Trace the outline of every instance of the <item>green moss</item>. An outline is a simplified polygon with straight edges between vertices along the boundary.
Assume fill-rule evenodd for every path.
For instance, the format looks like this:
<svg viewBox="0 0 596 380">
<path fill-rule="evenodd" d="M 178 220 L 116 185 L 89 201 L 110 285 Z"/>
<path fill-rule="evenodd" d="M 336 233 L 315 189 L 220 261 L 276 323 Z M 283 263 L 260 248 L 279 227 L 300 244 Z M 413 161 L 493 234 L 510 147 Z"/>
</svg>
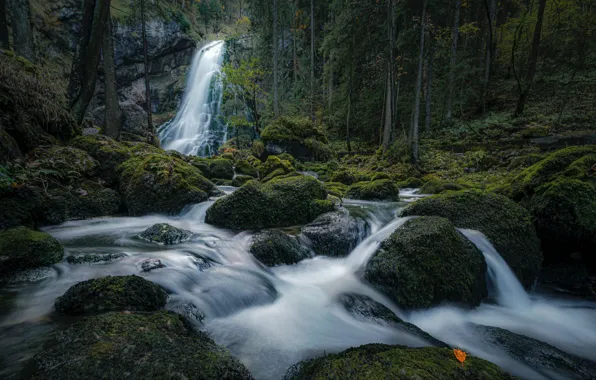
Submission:
<svg viewBox="0 0 596 380">
<path fill-rule="evenodd" d="M 73 147 L 52 145 L 53 146 L 41 146 L 29 153 L 29 158 L 35 162 L 38 166 L 46 170 L 53 170 L 57 172 L 59 177 L 65 181 L 76 179 L 84 175 L 89 175 L 93 173 L 98 164 L 87 152 Z"/>
<path fill-rule="evenodd" d="M 49 234 L 42 232 L 34 231 L 24 227 L 18 227 L 0 232 L 0 259 L 3 271 L 9 272 L 51 265 L 61 261 L 64 253 L 64 249 L 60 243 Z"/>
<path fill-rule="evenodd" d="M 222 158 L 223 159 L 217 159 L 210 161 L 210 167 L 209 165 L 210 173 L 210 177 L 212 178 L 232 180 L 234 176 L 234 170 L 232 162 L 230 160 Z"/>
<path fill-rule="evenodd" d="M 232 186 L 239 187 L 240 187 L 249 181 L 254 179 L 253 177 L 245 175 L 236 175 L 232 182 Z"/>
<path fill-rule="evenodd" d="M 277 227 L 284 227 L 311 222 L 320 214 L 333 208 L 330 202 L 326 201 L 327 193 L 323 187 L 316 179 L 306 176 L 298 176 L 289 178 L 276 178 L 264 184 L 254 181 L 250 181 L 233 193 L 216 201 L 207 211 L 206 222 L 218 226 L 239 229 L 257 229 Z"/>
<path fill-rule="evenodd" d="M 466 190 L 457 192 L 450 192 L 421 199 L 405 208 L 402 212 L 402 216 L 423 215 L 431 215 L 443 217 L 449 219 L 456 227 L 479 230 L 487 237 L 514 272 L 525 287 L 530 287 L 539 273 L 542 261 L 542 255 L 538 238 L 529 213 L 523 208 L 509 199 L 500 195 L 473 190 Z"/>
<path fill-rule="evenodd" d="M 254 178 L 258 178 L 259 174 L 257 169 L 253 166 L 246 160 L 239 160 L 238 162 L 237 160 L 235 167 L 235 171 L 237 175 L 242 175 L 249 176 Z"/>
<path fill-rule="evenodd" d="M 411 177 L 403 181 L 401 181 L 396 184 L 400 189 L 411 188 L 418 188 L 422 187 L 424 183 L 421 179 L 413 177 Z"/>
<path fill-rule="evenodd" d="M 374 174 L 373 174 L 371 178 L 371 181 L 375 181 L 385 179 L 391 179 L 391 177 L 389 174 L 382 172 L 378 172 Z"/>
<path fill-rule="evenodd" d="M 272 178 L 276 176 L 287 174 L 295 171 L 295 169 L 289 161 L 283 160 L 276 156 L 269 156 L 265 162 L 259 167 L 259 174 L 261 178 L 265 178 L 276 171 L 276 175 L 271 177 Z"/>
<path fill-rule="evenodd" d="M 380 180 L 369 182 L 359 182 L 350 186 L 346 194 L 347 198 L 374 201 L 399 201 L 399 189 L 393 181 L 385 179 L 386 180 Z"/>
<path fill-rule="evenodd" d="M 24 186 L 23 187 L 15 188 L 10 187 L 10 191 L 2 196 L 0 196 L 0 222 L 0 230 L 21 226 L 36 227 L 38 223 L 38 212 L 42 204 L 42 190 L 34 187 Z"/>
<path fill-rule="evenodd" d="M 323 357 L 302 362 L 291 368 L 285 378 L 287 380 L 309 379 L 314 380 L 325 380 L 329 379 L 338 380 L 349 379 L 358 380 L 389 379 L 424 379 L 433 380 L 437 379 L 470 380 L 502 380 L 514 378 L 501 370 L 498 366 L 479 358 L 468 356 L 463 366 L 456 360 L 452 350 L 444 348 L 427 347 L 423 348 L 409 348 L 402 346 L 394 346 L 379 344 L 370 344 L 355 348 L 351 348 L 338 354 L 331 354 Z"/>
<path fill-rule="evenodd" d="M 446 191 L 455 191 L 464 189 L 465 188 L 461 185 L 454 183 L 438 180 L 428 180 L 420 189 L 420 194 L 439 194 Z"/>
<path fill-rule="evenodd" d="M 142 215 L 148 213 L 164 213 L 171 214 L 180 212 L 185 205 L 204 202 L 215 189 L 214 185 L 205 178 L 197 168 L 179 159 L 161 154 L 148 154 L 144 155 L 135 155 L 120 166 L 121 173 L 120 187 L 126 207 L 131 215 Z"/>
<path fill-rule="evenodd" d="M 258 260 L 267 266 L 286 265 L 294 264 L 306 258 L 310 257 L 308 249 L 301 246 L 297 238 L 286 234 L 278 230 L 269 230 L 260 233 L 254 236 L 250 249 L 250 253 Z"/>
<path fill-rule="evenodd" d="M 456 302 L 476 307 L 488 295 L 485 281 L 486 265 L 480 252 L 464 237 L 456 229 L 453 224 L 446 219 L 437 217 L 420 217 L 408 221 L 385 241 L 366 266 L 365 277 L 374 287 L 405 308 L 425 308 L 445 302 Z"/>
<path fill-rule="evenodd" d="M 300 160 L 305 161 L 324 161 L 328 160 L 332 157 L 332 153 L 327 143 L 328 142 L 324 132 L 313 124 L 308 118 L 292 118 L 282 117 L 267 126 L 262 132 L 261 137 L 267 151 L 274 154 L 283 153 L 288 153 Z"/>
<path fill-rule="evenodd" d="M 201 171 L 202 175 L 206 178 L 210 178 L 211 176 L 209 161 L 208 159 L 198 157 L 194 156 L 191 156 L 187 158 L 188 162 L 189 163 Z"/>
<path fill-rule="evenodd" d="M 55 310 L 59 313 L 73 315 L 112 311 L 153 311 L 165 307 L 167 296 L 163 288 L 137 276 L 128 276 L 104 277 L 81 282 L 73 286 L 62 296 L 55 301 Z"/>
<path fill-rule="evenodd" d="M 330 194 L 338 197 L 341 198 L 345 197 L 345 195 L 348 189 L 348 186 L 342 183 L 336 182 L 325 182 L 323 184 L 325 188 L 328 192 Z"/>
</svg>

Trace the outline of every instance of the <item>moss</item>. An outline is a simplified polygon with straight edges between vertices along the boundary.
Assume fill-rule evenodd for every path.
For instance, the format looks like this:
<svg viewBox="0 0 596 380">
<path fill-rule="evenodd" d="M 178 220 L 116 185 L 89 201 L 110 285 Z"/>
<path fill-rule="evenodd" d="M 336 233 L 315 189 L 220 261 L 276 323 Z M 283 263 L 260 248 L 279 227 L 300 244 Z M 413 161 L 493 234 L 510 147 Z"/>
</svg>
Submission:
<svg viewBox="0 0 596 380">
<path fill-rule="evenodd" d="M 238 160 L 240 161 L 236 162 L 235 169 L 235 173 L 238 175 L 242 175 L 249 176 L 254 178 L 258 178 L 259 174 L 257 169 L 253 166 L 246 160 Z"/>
<path fill-rule="evenodd" d="M 24 186 L 23 187 L 11 188 L 9 192 L 0 197 L 0 223 L 0 230 L 21 226 L 34 227 L 38 226 L 38 212 L 42 204 L 42 191 L 34 187 Z"/>
<path fill-rule="evenodd" d="M 187 162 L 201 171 L 202 175 L 206 178 L 210 178 L 211 176 L 209 160 L 202 158 L 194 156 L 190 156 L 187 158 Z"/>
<path fill-rule="evenodd" d="M 223 159 L 217 159 L 210 161 L 210 178 L 224 179 L 231 180 L 234 176 L 234 170 L 232 162 L 230 160 L 222 158 Z"/>
<path fill-rule="evenodd" d="M 439 194 L 446 191 L 452 191 L 463 190 L 464 188 L 462 185 L 450 182 L 437 180 L 428 180 L 420 189 L 420 194 Z"/>
<path fill-rule="evenodd" d="M 259 172 L 260 178 L 264 178 L 275 172 L 277 172 L 275 176 L 271 177 L 272 178 L 276 176 L 287 174 L 295 171 L 295 169 L 289 161 L 283 160 L 276 156 L 269 156 L 265 162 L 259 167 Z"/>
<path fill-rule="evenodd" d="M 591 181 L 596 184 L 596 172 L 594 169 L 596 165 L 596 153 L 592 154 L 586 155 L 577 160 L 572 163 L 563 171 L 562 175 L 567 178 L 571 178 L 580 180 L 585 181 Z"/>
<path fill-rule="evenodd" d="M 511 159 L 508 167 L 509 170 L 524 169 L 544 159 L 546 157 L 542 154 L 533 153 L 530 154 L 514 157 Z"/>
<path fill-rule="evenodd" d="M 330 194 L 338 197 L 341 198 L 345 197 L 345 195 L 348 189 L 348 186 L 342 183 L 336 182 L 325 182 L 323 184 L 325 188 L 328 192 Z"/>
<path fill-rule="evenodd" d="M 305 161 L 324 161 L 328 160 L 332 157 L 332 153 L 327 143 L 328 142 L 324 132 L 313 124 L 308 118 L 292 118 L 282 117 L 267 126 L 262 132 L 261 137 L 267 151 L 273 154 L 288 153 L 300 160 Z"/>
<path fill-rule="evenodd" d="M 126 207 L 131 215 L 141 215 L 149 213 L 163 213 L 172 214 L 180 212 L 185 205 L 204 202 L 215 189 L 214 185 L 205 178 L 197 168 L 179 159 L 161 154 L 149 154 L 145 155 L 135 155 L 120 166 L 121 173 L 120 187 Z"/>
<path fill-rule="evenodd" d="M 195 333 L 179 315 L 166 311 L 160 311 L 152 314 L 142 313 L 110 313 L 89 317 L 54 333 L 41 352 L 36 354 L 31 364 L 32 374 L 27 378 L 38 379 L 110 379 L 121 378 L 124 374 L 131 379 L 159 379 L 182 378 L 207 380 L 212 379 L 243 380 L 252 378 L 248 370 L 225 349 L 216 345 L 206 334 L 199 332 Z"/>
<path fill-rule="evenodd" d="M 425 308 L 445 302 L 454 302 L 476 307 L 488 294 L 485 281 L 486 265 L 480 252 L 464 237 L 456 229 L 453 224 L 446 219 L 437 217 L 421 217 L 410 220 L 383 242 L 380 248 L 368 263 L 365 272 L 365 277 L 374 287 L 405 308 Z"/>
<path fill-rule="evenodd" d="M 42 232 L 34 231 L 24 227 L 18 227 L 0 232 L 0 260 L 3 272 L 9 272 L 51 265 L 61 261 L 64 253 L 64 249 L 60 243 L 49 234 Z"/>
<path fill-rule="evenodd" d="M 498 366 L 479 358 L 468 356 L 463 367 L 456 359 L 452 350 L 444 348 L 429 347 L 421 348 L 411 348 L 379 344 L 370 344 L 355 348 L 351 348 L 338 354 L 331 354 L 324 357 L 310 360 L 300 363 L 289 370 L 284 380 L 309 379 L 313 380 L 342 379 L 364 380 L 381 379 L 451 379 L 484 380 L 515 379 L 501 370 Z"/>
<path fill-rule="evenodd" d="M 297 165 L 297 161 L 291 154 L 287 153 L 283 153 L 277 156 L 281 160 L 287 161 L 293 166 Z"/>
<path fill-rule="evenodd" d="M 232 186 L 236 187 L 240 187 L 242 186 L 249 181 L 254 179 L 253 177 L 245 175 L 236 175 L 232 182 Z"/>
<path fill-rule="evenodd" d="M 473 190 L 466 190 L 457 192 L 450 192 L 421 199 L 405 208 L 402 212 L 402 216 L 421 215 L 431 215 L 443 217 L 449 219 L 456 227 L 479 230 L 487 237 L 514 272 L 525 287 L 530 287 L 539 273 L 542 261 L 542 255 L 538 238 L 529 213 L 523 208 L 509 199 L 500 195 Z"/>
<path fill-rule="evenodd" d="M 256 181 L 250 181 L 233 193 L 216 201 L 207 211 L 205 222 L 219 226 L 236 229 L 257 229 L 277 227 L 285 227 L 310 222 L 323 212 L 330 211 L 333 207 L 330 202 L 326 201 L 327 193 L 323 187 L 316 179 L 306 176 L 298 176 L 289 178 L 276 178 L 267 183 L 263 184 Z"/>
<path fill-rule="evenodd" d="M 373 174 L 370 180 L 373 181 L 375 181 L 385 179 L 391 179 L 391 177 L 389 174 L 382 172 L 378 172 L 374 174 Z"/>
<path fill-rule="evenodd" d="M 289 265 L 294 264 L 306 258 L 310 257 L 308 249 L 301 246 L 297 238 L 286 234 L 278 230 L 269 230 L 260 233 L 254 236 L 250 249 L 250 253 L 258 260 L 262 263 L 268 266 L 285 265 Z"/>
<path fill-rule="evenodd" d="M 133 274 L 132 276 L 109 276 L 81 282 L 73 286 L 62 296 L 55 300 L 55 309 L 58 313 L 72 315 L 112 311 L 152 311 L 162 309 L 165 305 L 167 296 L 163 288 Z"/>
<path fill-rule="evenodd" d="M 384 179 L 386 180 L 380 180 L 369 182 L 360 182 L 350 186 L 346 194 L 346 196 L 352 199 L 357 199 L 375 201 L 399 201 L 399 189 L 393 181 Z"/>
<path fill-rule="evenodd" d="M 119 175 L 117 170 L 118 166 L 131 157 L 132 153 L 127 147 L 106 136 L 97 134 L 99 135 L 80 136 L 72 140 L 70 144 L 77 148 L 85 151 L 99 163 L 96 173 L 100 178 L 110 184 L 117 182 Z"/>
<path fill-rule="evenodd" d="M 400 189 L 411 188 L 411 189 L 415 188 L 419 188 L 423 186 L 424 182 L 421 179 L 413 177 L 411 177 L 403 181 L 398 182 L 397 185 Z"/>
</svg>

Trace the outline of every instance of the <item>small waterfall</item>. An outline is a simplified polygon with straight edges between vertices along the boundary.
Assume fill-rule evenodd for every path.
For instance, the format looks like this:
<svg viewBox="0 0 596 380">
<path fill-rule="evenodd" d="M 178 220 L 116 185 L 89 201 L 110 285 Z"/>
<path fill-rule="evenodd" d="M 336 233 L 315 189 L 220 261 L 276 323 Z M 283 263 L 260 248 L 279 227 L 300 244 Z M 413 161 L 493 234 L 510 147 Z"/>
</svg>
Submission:
<svg viewBox="0 0 596 380">
<path fill-rule="evenodd" d="M 225 50 L 225 41 L 216 41 L 209 44 L 198 51 L 193 59 L 185 93 L 180 107 L 175 118 L 159 128 L 158 134 L 163 147 L 168 150 L 174 150 L 187 155 L 209 156 L 217 152 L 218 147 L 226 140 L 226 127 L 218 118 L 223 92 L 223 87 L 218 75 L 220 71 Z"/>
</svg>

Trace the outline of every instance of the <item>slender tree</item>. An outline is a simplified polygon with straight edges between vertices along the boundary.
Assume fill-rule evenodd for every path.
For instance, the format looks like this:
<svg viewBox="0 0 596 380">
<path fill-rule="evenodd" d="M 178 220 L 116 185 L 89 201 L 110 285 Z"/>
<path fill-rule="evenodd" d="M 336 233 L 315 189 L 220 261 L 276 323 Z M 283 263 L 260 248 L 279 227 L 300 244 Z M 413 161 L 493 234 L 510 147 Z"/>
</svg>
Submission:
<svg viewBox="0 0 596 380">
<path fill-rule="evenodd" d="M 314 4 L 314 0 L 310 0 L 310 8 L 311 38 L 311 64 L 310 87 L 310 109 L 311 117 L 313 124 L 315 121 L 315 109 L 314 105 L 315 101 L 314 89 L 315 77 L 315 27 Z"/>
<path fill-rule="evenodd" d="M 9 49 L 10 46 L 9 41 L 8 23 L 7 18 L 7 5 L 6 0 L 0 0 L 0 49 Z"/>
<path fill-rule="evenodd" d="M 273 74 L 274 78 L 273 93 L 273 103 L 274 113 L 276 118 L 280 116 L 279 103 L 279 88 L 278 47 L 279 43 L 278 34 L 278 7 L 277 0 L 273 0 Z"/>
<path fill-rule="evenodd" d="M 494 47 L 494 31 L 496 15 L 496 0 L 484 0 L 486 10 L 488 29 L 485 54 L 485 64 L 483 85 L 482 94 L 482 110 L 483 114 L 486 113 L 486 93 L 487 93 L 490 80 L 493 61 Z"/>
<path fill-rule="evenodd" d="M 151 95 L 149 72 L 148 45 L 146 33 L 145 12 L 145 0 L 141 0 L 140 7 L 141 14 L 142 34 L 143 43 L 144 61 L 145 87 L 146 105 L 148 121 L 148 129 L 151 133 L 155 133 L 152 120 Z"/>
<path fill-rule="evenodd" d="M 384 150 L 388 149 L 390 144 L 392 127 L 393 127 L 394 115 L 395 82 L 394 71 L 394 47 L 395 43 L 394 6 L 394 0 L 388 0 L 387 19 L 387 27 L 389 43 L 388 65 L 387 78 L 387 82 L 386 86 L 387 88 L 385 110 L 386 108 L 382 140 L 382 146 Z"/>
<path fill-rule="evenodd" d="M 432 96 L 432 90 L 434 57 L 435 47 L 431 44 L 426 69 L 427 70 L 426 75 L 425 101 L 425 131 L 430 133 L 431 127 L 431 118 Z"/>
<path fill-rule="evenodd" d="M 446 116 L 445 118 L 447 123 L 452 123 L 453 103 L 453 99 L 455 84 L 455 74 L 457 59 L 457 51 L 459 35 L 459 29 L 461 2 L 461 0 L 455 0 L 454 22 L 453 23 L 451 47 L 449 72 L 448 83 L 448 92 L 446 102 Z"/>
<path fill-rule="evenodd" d="M 11 0 L 11 15 L 13 38 L 13 50 L 19 55 L 26 58 L 31 62 L 35 62 L 35 56 L 33 36 L 33 31 L 31 25 L 31 12 L 29 0 Z"/>
<path fill-rule="evenodd" d="M 116 72 L 114 51 L 113 28 L 112 21 L 109 16 L 102 44 L 104 77 L 105 97 L 105 115 L 104 134 L 113 138 L 117 138 L 120 132 L 122 121 L 122 115 L 119 103 L 116 80 Z"/>
<path fill-rule="evenodd" d="M 420 104 L 420 100 L 422 84 L 423 69 L 424 49 L 426 18 L 426 12 L 427 0 L 423 0 L 422 9 L 419 53 L 418 72 L 416 81 L 415 96 L 411 130 L 411 149 L 412 159 L 414 163 L 418 163 L 419 157 L 419 124 Z"/>
</svg>

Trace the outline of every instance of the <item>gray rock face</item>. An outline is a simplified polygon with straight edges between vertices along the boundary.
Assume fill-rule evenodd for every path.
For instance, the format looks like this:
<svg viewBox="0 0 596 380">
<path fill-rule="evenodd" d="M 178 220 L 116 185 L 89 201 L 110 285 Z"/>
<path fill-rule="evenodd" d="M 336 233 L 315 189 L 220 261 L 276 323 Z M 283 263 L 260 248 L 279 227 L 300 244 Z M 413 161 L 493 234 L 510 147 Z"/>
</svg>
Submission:
<svg viewBox="0 0 596 380">
<path fill-rule="evenodd" d="M 169 245 L 178 244 L 189 240 L 193 236 L 192 232 L 180 229 L 164 223 L 160 224 L 156 224 L 146 230 L 139 235 L 139 238 L 150 242 L 159 244 L 164 245 Z"/>
<path fill-rule="evenodd" d="M 301 246 L 297 238 L 286 234 L 278 230 L 268 230 L 255 235 L 250 251 L 259 261 L 268 266 L 285 265 L 294 264 L 304 259 L 309 257 L 309 250 Z"/>
<path fill-rule="evenodd" d="M 342 209 L 337 211 L 327 213 L 320 216 L 313 222 L 303 227 L 301 231 L 302 235 L 308 239 L 312 248 L 317 254 L 336 257 L 348 255 L 366 236 L 370 231 L 369 227 L 365 221 L 352 217 L 346 209 Z"/>
</svg>

